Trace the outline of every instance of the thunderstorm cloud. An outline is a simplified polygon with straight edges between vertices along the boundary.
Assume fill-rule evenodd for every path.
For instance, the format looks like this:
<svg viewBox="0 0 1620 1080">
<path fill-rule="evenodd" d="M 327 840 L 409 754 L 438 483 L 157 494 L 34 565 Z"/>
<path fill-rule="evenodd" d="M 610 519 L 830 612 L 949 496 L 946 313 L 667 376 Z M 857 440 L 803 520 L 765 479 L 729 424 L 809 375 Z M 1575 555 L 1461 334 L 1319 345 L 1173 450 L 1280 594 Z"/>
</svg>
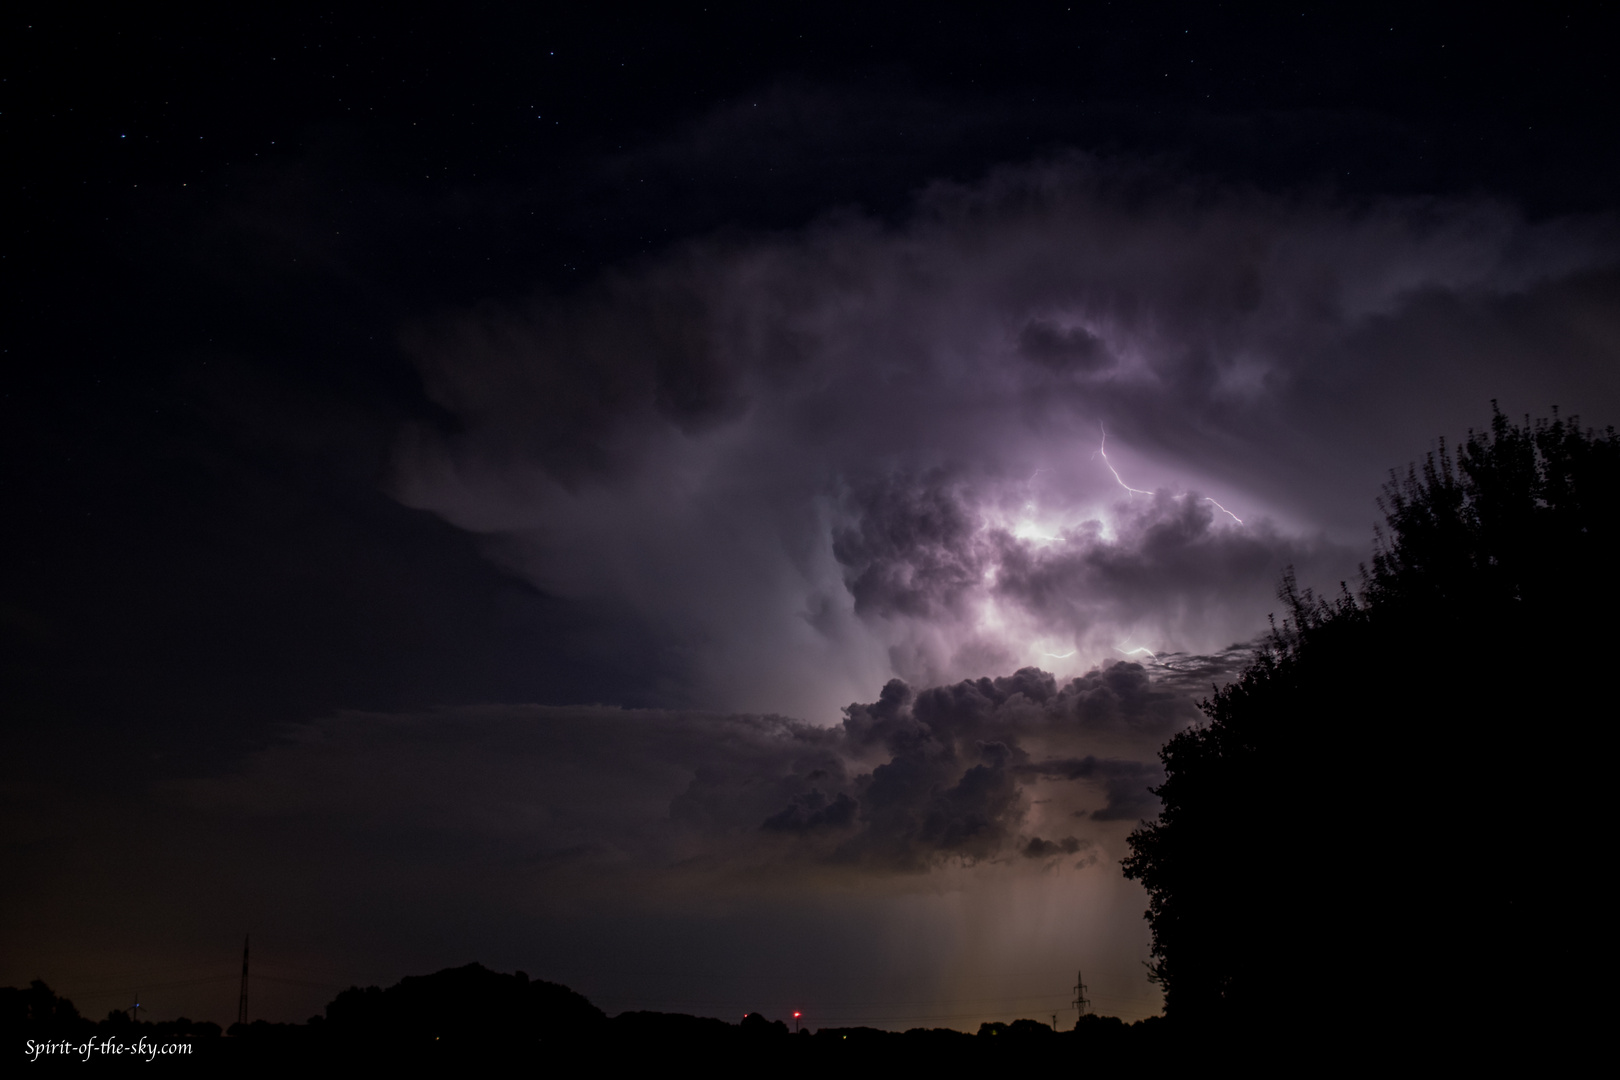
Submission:
<svg viewBox="0 0 1620 1080">
<path fill-rule="evenodd" d="M 1392 200 L 1352 205 L 1203 184 L 1149 169 L 1077 158 L 999 172 L 977 186 L 933 185 L 899 225 L 838 213 L 794 233 L 692 240 L 566 296 L 538 295 L 418 318 L 403 339 L 451 424 L 411 428 L 397 451 L 396 493 L 475 535 L 499 564 L 627 629 L 620 646 L 676 700 L 704 709 L 786 713 L 828 725 L 842 704 L 893 677 L 924 686 L 1037 665 L 1074 677 L 1111 658 L 1210 652 L 1263 631 L 1282 572 L 1329 592 L 1355 578 L 1380 474 L 1457 418 L 1460 427 L 1486 414 L 1485 385 L 1509 407 L 1546 408 L 1527 394 L 1531 332 L 1553 320 L 1569 329 L 1554 349 L 1537 339 L 1537 394 L 1592 391 L 1587 355 L 1613 346 L 1618 328 L 1589 284 L 1615 264 L 1615 229 L 1608 219 L 1530 221 L 1491 201 Z M 781 819 L 783 830 L 843 819 L 848 809 L 827 790 Z"/>
</svg>

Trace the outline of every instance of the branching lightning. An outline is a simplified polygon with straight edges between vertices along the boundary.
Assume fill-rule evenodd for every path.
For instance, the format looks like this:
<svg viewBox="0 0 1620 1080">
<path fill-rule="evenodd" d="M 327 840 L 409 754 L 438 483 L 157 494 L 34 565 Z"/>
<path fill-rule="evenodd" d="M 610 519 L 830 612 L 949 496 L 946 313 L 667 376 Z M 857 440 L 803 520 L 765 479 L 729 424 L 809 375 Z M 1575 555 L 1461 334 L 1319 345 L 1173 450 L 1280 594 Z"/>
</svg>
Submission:
<svg viewBox="0 0 1620 1080">
<path fill-rule="evenodd" d="M 1152 492 L 1134 488 L 1124 482 L 1107 458 L 1106 451 L 1106 429 L 1100 422 L 1099 426 L 1102 431 L 1102 440 L 1097 453 L 1100 455 L 1120 486 L 1131 493 L 1144 494 L 1152 494 Z"/>
<path fill-rule="evenodd" d="M 1120 486 L 1130 493 L 1137 494 L 1152 494 L 1152 492 L 1137 489 L 1125 483 L 1118 472 L 1107 459 L 1106 450 L 1106 430 L 1104 425 L 1099 422 L 1099 427 L 1102 433 L 1102 439 L 1099 448 L 1094 457 L 1100 455 Z M 1240 518 L 1211 497 L 1205 499 L 1214 505 L 1240 526 L 1244 524 Z"/>
</svg>

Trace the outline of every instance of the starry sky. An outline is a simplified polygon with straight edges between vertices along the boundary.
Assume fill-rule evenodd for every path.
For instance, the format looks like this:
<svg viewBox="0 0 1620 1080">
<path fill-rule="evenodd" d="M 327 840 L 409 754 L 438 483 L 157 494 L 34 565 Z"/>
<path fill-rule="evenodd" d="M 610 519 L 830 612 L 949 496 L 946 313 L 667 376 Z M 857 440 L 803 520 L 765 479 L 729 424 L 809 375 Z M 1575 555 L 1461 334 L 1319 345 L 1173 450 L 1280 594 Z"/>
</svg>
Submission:
<svg viewBox="0 0 1620 1080">
<path fill-rule="evenodd" d="M 1583 5 L 1498 16 L 1444 5 L 697 5 L 518 11 L 470 4 L 432 14 L 8 12 L 0 44 L 0 136 L 5 142 L 4 478 L 1 985 L 42 977 L 97 1018 L 139 992 L 150 1015 L 234 1019 L 236 949 L 255 934 L 255 1016 L 302 1021 L 343 988 L 475 961 L 569 984 L 601 1005 L 902 1028 L 1065 1016 L 1079 966 L 1098 1010 L 1132 1019 L 1157 1013 L 1141 891 L 1118 873 L 1129 831 L 1156 811 L 1157 749 L 1253 653 L 1285 571 L 1328 593 L 1359 580 L 1388 473 L 1505 413 L 1574 413 L 1599 428 L 1620 419 L 1620 147 L 1612 128 L 1614 16 Z"/>
</svg>

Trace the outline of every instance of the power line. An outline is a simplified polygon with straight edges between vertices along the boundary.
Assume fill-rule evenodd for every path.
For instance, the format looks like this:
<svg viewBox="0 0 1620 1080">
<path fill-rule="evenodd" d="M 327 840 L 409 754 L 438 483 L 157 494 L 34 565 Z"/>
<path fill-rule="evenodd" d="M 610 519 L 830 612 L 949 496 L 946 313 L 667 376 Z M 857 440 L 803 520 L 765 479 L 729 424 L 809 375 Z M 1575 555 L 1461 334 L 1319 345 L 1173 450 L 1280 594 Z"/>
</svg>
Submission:
<svg viewBox="0 0 1620 1080">
<path fill-rule="evenodd" d="M 88 989 L 64 989 L 61 995 L 74 999 L 102 999 L 110 997 L 122 996 L 138 988 L 132 983 L 126 985 Z M 166 989 L 226 981 L 236 978 L 233 973 L 191 979 L 145 984 L 148 989 L 155 990 Z"/>
<path fill-rule="evenodd" d="M 974 999 L 941 998 L 917 1000 L 876 1000 L 841 1002 L 840 1007 L 845 1010 L 858 1010 L 864 1008 L 874 1008 L 916 1006 L 944 1006 L 948 1007 L 1008 1005 L 1015 1006 L 1020 1003 L 1035 1002 L 1047 1002 L 1066 995 L 1062 991 L 1020 996 Z M 759 1000 L 762 995 L 747 996 L 739 995 L 731 998 L 691 999 L 647 999 L 666 1006 L 705 1007 L 730 1007 L 734 1004 L 740 1005 Z M 637 999 L 628 999 L 628 1003 L 634 1004 Z"/>
</svg>

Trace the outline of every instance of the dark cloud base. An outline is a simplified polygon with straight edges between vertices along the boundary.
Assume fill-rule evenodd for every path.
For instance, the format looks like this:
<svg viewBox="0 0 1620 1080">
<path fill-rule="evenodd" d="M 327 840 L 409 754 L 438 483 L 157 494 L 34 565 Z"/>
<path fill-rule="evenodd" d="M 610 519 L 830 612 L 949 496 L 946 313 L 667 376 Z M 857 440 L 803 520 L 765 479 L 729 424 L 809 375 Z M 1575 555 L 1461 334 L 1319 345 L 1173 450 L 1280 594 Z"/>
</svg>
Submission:
<svg viewBox="0 0 1620 1080">
<path fill-rule="evenodd" d="M 245 813 L 265 820 L 321 816 L 348 830 L 378 827 L 436 849 L 466 833 L 475 847 L 505 850 L 540 873 L 730 874 L 740 867 L 769 878 L 820 874 L 921 873 L 947 862 L 972 865 L 1046 850 L 1028 828 L 1036 818 L 1072 830 L 1075 821 L 1133 822 L 1153 813 L 1157 745 L 1197 716 L 1190 699 L 1169 668 L 1158 677 L 1141 663 L 1118 662 L 1062 683 L 1037 668 L 917 691 L 894 679 L 875 701 L 850 705 L 840 726 L 829 729 L 781 717 L 618 709 L 497 706 L 414 715 L 346 715 L 298 728 L 290 738 L 262 752 L 243 775 L 176 785 L 170 795 L 203 812 Z"/>
</svg>

